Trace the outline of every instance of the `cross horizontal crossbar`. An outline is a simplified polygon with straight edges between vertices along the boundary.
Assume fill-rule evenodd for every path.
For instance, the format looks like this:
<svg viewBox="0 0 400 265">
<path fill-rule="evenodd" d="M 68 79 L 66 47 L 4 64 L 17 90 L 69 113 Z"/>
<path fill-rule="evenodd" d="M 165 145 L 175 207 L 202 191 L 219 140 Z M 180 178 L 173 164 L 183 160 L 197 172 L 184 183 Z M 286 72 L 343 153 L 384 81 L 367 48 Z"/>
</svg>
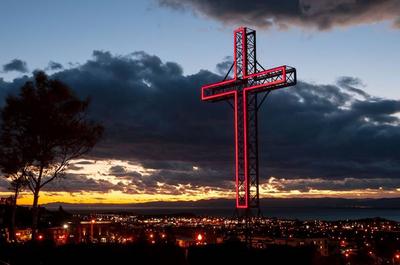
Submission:
<svg viewBox="0 0 400 265">
<path fill-rule="evenodd" d="M 237 91 L 241 89 L 248 91 L 257 90 L 256 92 L 263 92 L 267 90 L 273 90 L 285 87 L 294 85 L 296 82 L 296 72 L 295 68 L 288 66 L 282 66 L 266 70 L 246 76 L 242 79 L 236 78 L 224 81 L 203 86 L 201 89 L 201 99 L 204 101 L 210 100 L 214 101 L 223 100 L 233 95 L 232 91 Z"/>
</svg>

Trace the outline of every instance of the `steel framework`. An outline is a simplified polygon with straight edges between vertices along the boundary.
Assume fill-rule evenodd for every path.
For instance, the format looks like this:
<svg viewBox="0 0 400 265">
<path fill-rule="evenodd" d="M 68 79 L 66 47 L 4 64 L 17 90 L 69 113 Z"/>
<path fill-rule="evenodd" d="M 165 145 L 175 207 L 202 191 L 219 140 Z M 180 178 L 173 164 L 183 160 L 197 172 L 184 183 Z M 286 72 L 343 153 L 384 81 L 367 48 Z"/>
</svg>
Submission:
<svg viewBox="0 0 400 265">
<path fill-rule="evenodd" d="M 235 155 L 236 203 L 236 208 L 248 210 L 256 208 L 260 214 L 259 191 L 259 171 L 258 148 L 258 130 L 257 113 L 269 92 L 277 89 L 295 85 L 296 83 L 296 69 L 286 65 L 266 70 L 257 62 L 256 53 L 256 31 L 242 26 L 234 31 L 234 61 L 223 81 L 216 83 L 202 86 L 201 91 L 201 99 L 204 101 L 210 101 L 233 100 L 234 117 L 235 125 Z M 260 102 L 258 102 L 258 94 L 262 92 L 266 92 Z M 233 78 L 227 80 L 229 74 L 233 69 Z"/>
</svg>

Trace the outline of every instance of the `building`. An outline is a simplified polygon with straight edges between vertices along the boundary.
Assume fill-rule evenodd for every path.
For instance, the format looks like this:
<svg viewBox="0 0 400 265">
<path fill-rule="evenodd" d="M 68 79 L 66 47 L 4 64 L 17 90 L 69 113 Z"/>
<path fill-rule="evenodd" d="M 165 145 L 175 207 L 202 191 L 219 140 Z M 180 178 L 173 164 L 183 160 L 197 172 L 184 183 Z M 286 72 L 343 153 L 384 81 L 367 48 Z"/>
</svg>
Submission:
<svg viewBox="0 0 400 265">
<path fill-rule="evenodd" d="M 329 254 L 328 243 L 328 239 L 324 238 L 288 238 L 278 239 L 280 238 L 272 240 L 273 244 L 280 245 L 285 245 L 294 247 L 309 246 L 311 245 L 316 247 L 319 252 L 322 256 L 328 256 Z"/>
</svg>

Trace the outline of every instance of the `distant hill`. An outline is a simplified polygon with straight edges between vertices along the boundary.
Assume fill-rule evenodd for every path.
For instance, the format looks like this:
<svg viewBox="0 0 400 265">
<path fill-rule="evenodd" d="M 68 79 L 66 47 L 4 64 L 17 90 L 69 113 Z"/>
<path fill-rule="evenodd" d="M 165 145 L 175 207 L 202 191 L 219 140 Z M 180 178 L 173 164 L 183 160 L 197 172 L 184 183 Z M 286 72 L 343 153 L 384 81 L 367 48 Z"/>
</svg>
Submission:
<svg viewBox="0 0 400 265">
<path fill-rule="evenodd" d="M 351 199 L 329 198 L 289 198 L 285 199 L 277 198 L 265 198 L 261 200 L 262 208 L 268 209 L 269 208 L 360 208 L 383 209 L 400 209 L 400 198 L 367 199 Z M 76 204 L 60 202 L 52 203 L 41 205 L 49 209 L 54 209 L 60 206 L 67 210 L 99 210 L 103 209 L 110 210 L 126 210 L 142 208 L 154 209 L 158 208 L 187 210 L 199 208 L 208 209 L 230 209 L 234 208 L 234 199 L 209 199 L 211 200 L 188 201 L 160 202 L 135 203 L 127 204 Z"/>
</svg>

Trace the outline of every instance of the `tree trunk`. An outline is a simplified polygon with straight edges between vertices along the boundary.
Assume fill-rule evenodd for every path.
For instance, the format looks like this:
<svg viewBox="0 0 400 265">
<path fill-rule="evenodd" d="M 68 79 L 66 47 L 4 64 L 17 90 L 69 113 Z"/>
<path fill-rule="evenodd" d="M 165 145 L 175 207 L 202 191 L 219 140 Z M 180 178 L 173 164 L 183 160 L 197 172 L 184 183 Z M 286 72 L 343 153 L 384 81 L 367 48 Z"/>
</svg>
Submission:
<svg viewBox="0 0 400 265">
<path fill-rule="evenodd" d="M 10 226 L 10 230 L 9 239 L 10 241 L 14 241 L 15 239 L 15 225 L 17 206 L 17 202 L 19 190 L 20 189 L 19 185 L 16 185 L 15 188 L 13 201 L 11 217 Z"/>
<path fill-rule="evenodd" d="M 33 241 L 36 240 L 38 225 L 39 211 L 38 204 L 39 194 L 41 186 L 41 182 L 43 171 L 43 166 L 41 166 L 40 169 L 37 181 L 36 181 L 33 194 L 34 198 L 33 197 L 32 214 L 32 239 Z"/>
<path fill-rule="evenodd" d="M 38 226 L 39 210 L 38 206 L 39 192 L 39 188 L 36 188 L 34 192 L 33 204 L 32 209 L 32 240 L 36 240 Z"/>
</svg>

